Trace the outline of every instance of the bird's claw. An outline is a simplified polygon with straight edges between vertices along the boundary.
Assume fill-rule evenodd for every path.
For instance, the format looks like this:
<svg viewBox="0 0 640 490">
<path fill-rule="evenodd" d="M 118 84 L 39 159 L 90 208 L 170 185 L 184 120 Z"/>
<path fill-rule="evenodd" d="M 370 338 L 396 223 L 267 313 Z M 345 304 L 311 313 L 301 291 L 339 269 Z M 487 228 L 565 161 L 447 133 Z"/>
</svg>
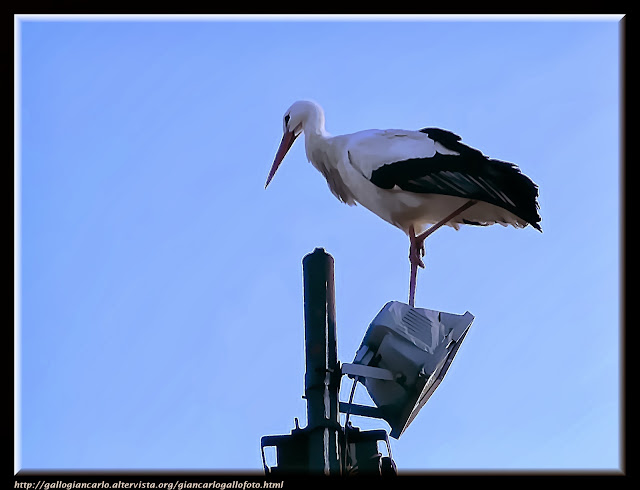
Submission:
<svg viewBox="0 0 640 490">
<path fill-rule="evenodd" d="M 422 259 L 426 253 L 424 239 L 420 239 L 415 235 L 415 231 L 413 225 L 409 229 L 410 246 L 409 253 L 409 259 L 412 266 L 417 266 L 421 268 L 425 268 L 425 265 Z"/>
<path fill-rule="evenodd" d="M 410 247 L 409 255 L 409 259 L 412 265 L 416 265 L 421 268 L 425 268 L 425 265 L 422 259 L 426 253 L 425 247 L 423 242 L 419 247 L 414 244 Z"/>
</svg>

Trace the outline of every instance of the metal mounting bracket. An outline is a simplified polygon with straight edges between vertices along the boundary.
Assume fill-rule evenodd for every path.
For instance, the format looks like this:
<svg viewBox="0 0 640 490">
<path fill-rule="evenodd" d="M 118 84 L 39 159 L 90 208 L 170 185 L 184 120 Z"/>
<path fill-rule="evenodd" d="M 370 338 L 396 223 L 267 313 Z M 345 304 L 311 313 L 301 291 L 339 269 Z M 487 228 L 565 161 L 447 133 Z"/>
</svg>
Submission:
<svg viewBox="0 0 640 490">
<path fill-rule="evenodd" d="M 393 373 L 389 370 L 376 367 L 358 364 L 342 363 L 341 367 L 342 375 L 347 374 L 350 378 L 357 377 L 365 377 L 392 381 L 395 380 Z"/>
</svg>

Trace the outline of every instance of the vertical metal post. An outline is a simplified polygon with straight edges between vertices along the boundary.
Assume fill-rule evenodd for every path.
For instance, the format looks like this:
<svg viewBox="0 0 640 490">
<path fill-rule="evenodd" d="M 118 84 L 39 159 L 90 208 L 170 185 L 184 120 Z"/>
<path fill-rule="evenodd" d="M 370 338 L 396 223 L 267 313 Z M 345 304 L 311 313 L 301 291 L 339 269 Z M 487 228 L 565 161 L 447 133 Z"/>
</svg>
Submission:
<svg viewBox="0 0 640 490">
<path fill-rule="evenodd" d="M 309 473 L 322 473 L 328 475 L 339 475 L 341 471 L 341 464 L 339 444 L 339 435 L 341 428 L 339 421 L 339 403 L 338 394 L 340 382 L 340 372 L 337 357 L 334 276 L 334 259 L 321 248 L 317 248 L 303 259 L 305 340 L 306 358 L 305 391 L 309 436 Z"/>
</svg>

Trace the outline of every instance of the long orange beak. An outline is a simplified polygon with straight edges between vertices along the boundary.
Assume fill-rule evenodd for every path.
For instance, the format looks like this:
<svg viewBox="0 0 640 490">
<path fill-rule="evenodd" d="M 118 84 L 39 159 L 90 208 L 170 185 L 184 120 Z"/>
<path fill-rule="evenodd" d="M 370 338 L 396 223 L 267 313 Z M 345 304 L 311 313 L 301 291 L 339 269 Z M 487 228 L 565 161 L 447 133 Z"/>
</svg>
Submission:
<svg viewBox="0 0 640 490">
<path fill-rule="evenodd" d="M 265 185 L 265 190 L 272 179 L 285 156 L 291 147 L 297 136 L 294 131 L 288 131 L 284 133 L 284 134 L 279 147 L 272 166 L 270 171 Z"/>
</svg>

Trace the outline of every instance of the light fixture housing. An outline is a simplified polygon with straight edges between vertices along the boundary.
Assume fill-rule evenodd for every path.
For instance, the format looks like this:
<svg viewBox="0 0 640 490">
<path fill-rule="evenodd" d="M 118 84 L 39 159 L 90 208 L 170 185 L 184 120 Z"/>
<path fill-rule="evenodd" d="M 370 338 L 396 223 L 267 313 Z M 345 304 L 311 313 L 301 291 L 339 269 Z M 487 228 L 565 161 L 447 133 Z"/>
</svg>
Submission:
<svg viewBox="0 0 640 490">
<path fill-rule="evenodd" d="M 369 407 L 350 406 L 341 403 L 341 411 L 348 410 L 355 415 L 375 416 L 384 419 L 391 427 L 390 435 L 397 439 L 406 429 L 442 381 L 474 319 L 470 312 L 460 315 L 421 308 L 416 308 L 404 303 L 393 301 L 386 304 L 371 323 L 351 365 L 343 364 L 343 373 L 357 378 L 366 388 L 377 409 L 373 410 Z"/>
</svg>

